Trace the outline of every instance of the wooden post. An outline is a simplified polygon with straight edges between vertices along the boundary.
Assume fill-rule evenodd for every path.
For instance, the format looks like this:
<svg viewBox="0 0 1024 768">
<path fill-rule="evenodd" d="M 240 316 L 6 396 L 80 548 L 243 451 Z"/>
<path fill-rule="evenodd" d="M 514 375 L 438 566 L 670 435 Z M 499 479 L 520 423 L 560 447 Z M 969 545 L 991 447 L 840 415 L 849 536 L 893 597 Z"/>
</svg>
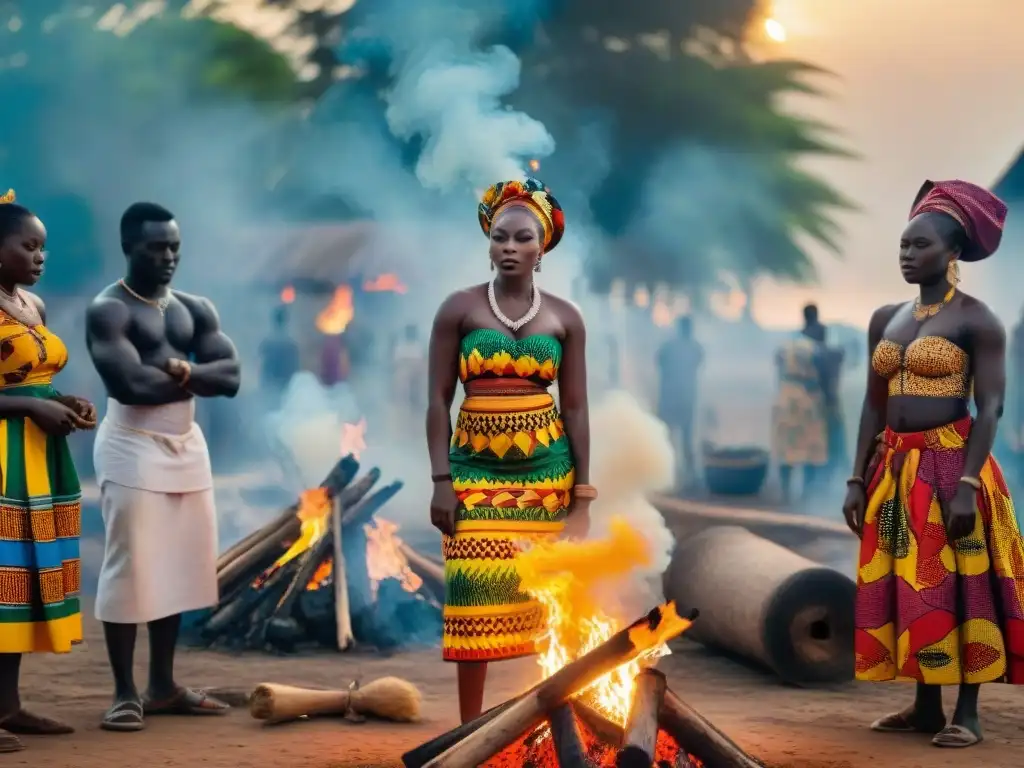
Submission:
<svg viewBox="0 0 1024 768">
<path fill-rule="evenodd" d="M 333 559 L 332 573 L 335 603 L 335 611 L 337 627 L 337 646 L 340 651 L 348 650 L 354 643 L 349 603 L 348 587 L 346 571 L 346 563 L 343 550 L 343 536 L 342 515 L 343 511 L 340 501 L 337 497 L 333 500 L 332 515 Z"/>
<path fill-rule="evenodd" d="M 654 761 L 659 730 L 658 719 L 666 688 L 666 680 L 664 674 L 655 669 L 648 668 L 640 672 L 635 679 L 635 688 L 625 732 L 624 745 L 617 757 L 616 768 L 649 768 Z"/>
</svg>

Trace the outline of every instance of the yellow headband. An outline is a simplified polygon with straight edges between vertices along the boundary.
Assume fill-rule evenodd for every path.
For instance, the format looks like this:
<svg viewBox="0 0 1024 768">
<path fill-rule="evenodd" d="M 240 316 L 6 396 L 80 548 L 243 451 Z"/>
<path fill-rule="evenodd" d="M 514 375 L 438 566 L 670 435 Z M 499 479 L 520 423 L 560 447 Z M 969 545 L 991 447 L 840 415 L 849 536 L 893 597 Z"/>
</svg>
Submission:
<svg viewBox="0 0 1024 768">
<path fill-rule="evenodd" d="M 550 244 L 552 237 L 552 228 L 550 206 L 545 210 L 542 205 L 530 198 L 514 198 L 502 204 L 495 209 L 493 216 L 494 221 L 505 210 L 514 207 L 518 207 L 525 208 L 538 220 L 542 227 L 545 249 Z"/>
<path fill-rule="evenodd" d="M 15 202 L 16 198 L 15 193 L 13 189 L 9 189 L 6 194 L 0 197 L 0 204 L 11 204 Z"/>
</svg>

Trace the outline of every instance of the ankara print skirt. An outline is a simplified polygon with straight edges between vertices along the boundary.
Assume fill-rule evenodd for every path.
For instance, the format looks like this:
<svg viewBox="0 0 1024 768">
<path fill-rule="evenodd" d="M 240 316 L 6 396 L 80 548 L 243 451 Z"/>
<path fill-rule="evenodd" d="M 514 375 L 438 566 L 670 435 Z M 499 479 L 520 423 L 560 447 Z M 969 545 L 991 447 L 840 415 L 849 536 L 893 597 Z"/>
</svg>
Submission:
<svg viewBox="0 0 1024 768">
<path fill-rule="evenodd" d="M 917 433 L 884 432 L 869 476 L 868 501 L 861 542 L 857 586 L 855 648 L 858 680 L 907 680 L 937 685 L 974 684 L 997 681 L 1024 684 L 1024 547 L 1002 471 L 990 456 L 980 474 L 975 525 L 972 534 L 952 544 L 948 541 L 940 503 L 952 499 L 957 490 L 965 461 L 965 445 L 971 429 L 970 417 L 946 426 Z"/>
</svg>

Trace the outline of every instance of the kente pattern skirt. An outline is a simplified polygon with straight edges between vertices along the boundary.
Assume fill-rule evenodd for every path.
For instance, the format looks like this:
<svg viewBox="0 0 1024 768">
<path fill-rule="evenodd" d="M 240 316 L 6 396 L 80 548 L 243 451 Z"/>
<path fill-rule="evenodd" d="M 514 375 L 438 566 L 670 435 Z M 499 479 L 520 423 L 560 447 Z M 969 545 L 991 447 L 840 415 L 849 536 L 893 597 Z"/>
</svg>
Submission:
<svg viewBox="0 0 1024 768">
<path fill-rule="evenodd" d="M 468 396 L 461 407 L 453 435 L 449 458 L 454 487 L 459 500 L 454 537 L 443 537 L 446 590 L 444 611 L 443 658 L 448 661 L 493 661 L 533 654 L 545 626 L 545 612 L 538 602 L 522 591 L 514 557 L 532 541 L 557 535 L 562 531 L 574 480 L 574 468 L 570 447 L 551 394 L 545 393 Z"/>
<path fill-rule="evenodd" d="M 80 605 L 81 570 L 79 552 L 81 529 L 81 487 L 65 437 L 47 435 L 29 418 L 0 419 L 0 467 L 2 491 L 0 498 L 0 653 L 67 652 L 83 639 Z M 48 385 L 26 385 L 4 389 L 2 394 L 48 398 L 58 394 Z"/>
<path fill-rule="evenodd" d="M 869 475 L 868 500 L 860 549 L 855 633 L 856 677 L 862 680 L 908 680 L 937 685 L 973 684 L 997 681 L 1024 684 L 1024 547 L 1002 471 L 991 456 L 981 470 L 974 529 L 970 535 L 952 544 L 948 541 L 940 503 L 954 498 L 964 466 L 966 441 L 972 428 L 970 417 L 946 426 L 917 433 L 884 432 Z"/>
</svg>

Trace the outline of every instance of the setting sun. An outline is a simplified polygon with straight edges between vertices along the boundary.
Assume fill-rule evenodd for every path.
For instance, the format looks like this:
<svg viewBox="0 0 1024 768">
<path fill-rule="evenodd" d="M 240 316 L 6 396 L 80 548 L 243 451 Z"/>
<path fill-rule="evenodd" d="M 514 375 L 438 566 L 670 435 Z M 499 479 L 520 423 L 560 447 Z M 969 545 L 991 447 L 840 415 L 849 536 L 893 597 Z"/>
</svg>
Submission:
<svg viewBox="0 0 1024 768">
<path fill-rule="evenodd" d="M 786 28 L 777 20 L 773 18 L 765 19 L 764 26 L 765 32 L 770 39 L 777 42 L 784 42 L 787 38 Z"/>
</svg>

